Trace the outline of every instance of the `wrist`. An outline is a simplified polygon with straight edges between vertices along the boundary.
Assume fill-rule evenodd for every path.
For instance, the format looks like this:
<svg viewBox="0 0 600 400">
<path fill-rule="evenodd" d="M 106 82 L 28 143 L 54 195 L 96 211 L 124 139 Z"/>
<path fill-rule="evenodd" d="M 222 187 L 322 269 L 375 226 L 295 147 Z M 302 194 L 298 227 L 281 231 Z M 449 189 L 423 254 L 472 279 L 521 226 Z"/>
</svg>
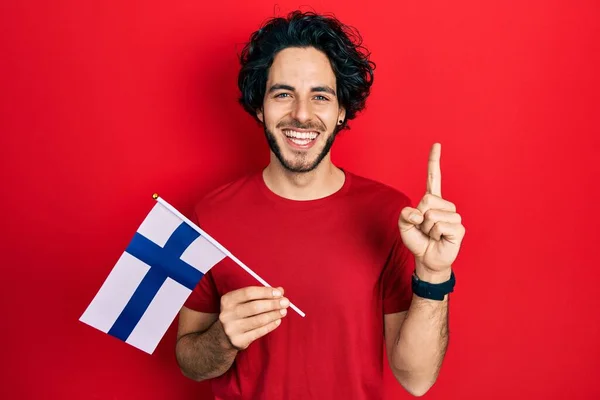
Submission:
<svg viewBox="0 0 600 400">
<path fill-rule="evenodd" d="M 451 267 L 444 268 L 440 270 L 432 270 L 425 267 L 421 264 L 416 266 L 412 279 L 412 289 L 414 294 L 422 298 L 434 300 L 438 301 L 446 299 L 448 294 L 453 292 L 456 281 L 453 273 Z"/>
<path fill-rule="evenodd" d="M 448 281 L 451 277 L 452 270 L 451 266 L 442 270 L 438 270 L 434 271 L 426 267 L 418 261 L 415 265 L 415 273 L 419 280 L 429 283 L 433 284 L 437 284 L 442 283 Z"/>
<path fill-rule="evenodd" d="M 231 341 L 225 332 L 222 323 L 218 320 L 214 323 L 219 325 L 215 327 L 218 329 L 217 342 L 220 348 L 224 351 L 231 352 L 232 350 L 236 352 L 241 350 L 236 347 Z"/>
</svg>

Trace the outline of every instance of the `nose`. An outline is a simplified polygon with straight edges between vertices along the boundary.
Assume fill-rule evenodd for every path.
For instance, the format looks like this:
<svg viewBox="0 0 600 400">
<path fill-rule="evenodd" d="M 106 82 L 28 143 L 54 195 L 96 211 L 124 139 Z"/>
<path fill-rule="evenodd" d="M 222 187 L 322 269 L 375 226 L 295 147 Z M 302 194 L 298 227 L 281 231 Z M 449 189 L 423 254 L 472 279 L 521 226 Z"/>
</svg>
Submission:
<svg viewBox="0 0 600 400">
<path fill-rule="evenodd" d="M 295 101 L 292 111 L 291 116 L 298 121 L 304 123 L 310 120 L 312 115 L 311 106 L 310 102 L 306 100 L 300 99 Z"/>
</svg>

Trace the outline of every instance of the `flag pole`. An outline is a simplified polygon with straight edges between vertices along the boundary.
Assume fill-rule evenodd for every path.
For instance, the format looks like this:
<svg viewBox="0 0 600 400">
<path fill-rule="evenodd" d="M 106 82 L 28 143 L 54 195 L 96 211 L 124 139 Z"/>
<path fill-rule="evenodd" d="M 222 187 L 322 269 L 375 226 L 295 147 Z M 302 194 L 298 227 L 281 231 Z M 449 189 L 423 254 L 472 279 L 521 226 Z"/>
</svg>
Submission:
<svg viewBox="0 0 600 400">
<path fill-rule="evenodd" d="M 191 221 L 163 199 L 155 192 L 152 197 L 155 200 L 188 224 L 207 240 L 230 258 L 237 264 L 251 275 L 262 284 L 267 287 L 273 287 L 248 267 L 212 237 Z M 305 318 L 305 313 L 303 312 L 292 303 L 290 301 L 290 307 L 301 316 Z"/>
</svg>

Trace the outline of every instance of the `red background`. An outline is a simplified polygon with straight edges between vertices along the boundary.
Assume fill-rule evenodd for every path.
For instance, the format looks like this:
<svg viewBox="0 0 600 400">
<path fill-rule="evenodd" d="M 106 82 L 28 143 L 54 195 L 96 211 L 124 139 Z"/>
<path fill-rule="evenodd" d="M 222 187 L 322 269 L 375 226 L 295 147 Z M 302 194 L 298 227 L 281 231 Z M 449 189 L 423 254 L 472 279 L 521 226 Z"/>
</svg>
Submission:
<svg viewBox="0 0 600 400">
<path fill-rule="evenodd" d="M 596 1 L 476 1 L 387 3 L 379 0 L 352 4 L 337 0 L 313 2 L 315 11 L 334 12 L 343 21 L 359 28 L 378 65 L 373 92 L 366 110 L 334 145 L 333 160 L 353 171 L 397 187 L 416 201 L 425 192 L 427 152 L 434 141 L 442 142 L 443 196 L 457 204 L 468 233 L 456 264 L 457 289 L 451 300 L 451 344 L 439 380 L 426 396 L 432 399 L 599 399 L 600 317 L 598 243 L 599 166 L 595 159 L 599 149 L 599 7 Z M 222 0 L 208 6 L 199 2 L 67 1 L 5 1 L 0 7 L 0 87 L 2 251 L 1 275 L 2 357 L 0 398 L 105 399 L 209 399 L 209 387 L 181 377 L 174 356 L 174 325 L 151 357 L 78 321 L 152 204 L 151 194 L 156 191 L 186 214 L 196 199 L 211 188 L 266 163 L 268 154 L 261 129 L 236 105 L 237 50 L 264 18 L 289 11 L 303 2 Z M 385 383 L 391 398 L 409 398 L 388 374 Z"/>
</svg>

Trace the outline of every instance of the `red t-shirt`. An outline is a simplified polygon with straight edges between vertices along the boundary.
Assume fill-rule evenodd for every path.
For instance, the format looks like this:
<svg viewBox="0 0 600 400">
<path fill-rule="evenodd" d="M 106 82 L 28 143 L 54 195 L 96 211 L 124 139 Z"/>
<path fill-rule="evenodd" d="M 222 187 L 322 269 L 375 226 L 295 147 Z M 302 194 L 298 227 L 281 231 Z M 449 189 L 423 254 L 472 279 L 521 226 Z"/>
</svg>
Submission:
<svg viewBox="0 0 600 400">
<path fill-rule="evenodd" d="M 411 202 L 405 195 L 390 187 L 345 171 L 345 181 L 342 188 L 328 197 L 307 201 L 296 201 L 279 197 L 265 185 L 261 172 L 251 174 L 212 192 L 196 206 L 194 218 L 202 228 L 272 286 L 283 286 L 287 298 L 307 314 L 304 319 L 289 308 L 280 326 L 239 353 L 230 369 L 222 376 L 212 379 L 213 392 L 217 399 L 378 399 L 383 397 L 383 368 L 388 366 L 383 353 L 384 336 L 383 315 L 408 310 L 412 296 L 410 283 L 415 259 L 401 241 L 398 225 L 399 212 Z M 243 287 L 261 285 L 228 257 L 208 271 L 184 306 L 197 311 L 219 313 L 221 295 Z"/>
</svg>

